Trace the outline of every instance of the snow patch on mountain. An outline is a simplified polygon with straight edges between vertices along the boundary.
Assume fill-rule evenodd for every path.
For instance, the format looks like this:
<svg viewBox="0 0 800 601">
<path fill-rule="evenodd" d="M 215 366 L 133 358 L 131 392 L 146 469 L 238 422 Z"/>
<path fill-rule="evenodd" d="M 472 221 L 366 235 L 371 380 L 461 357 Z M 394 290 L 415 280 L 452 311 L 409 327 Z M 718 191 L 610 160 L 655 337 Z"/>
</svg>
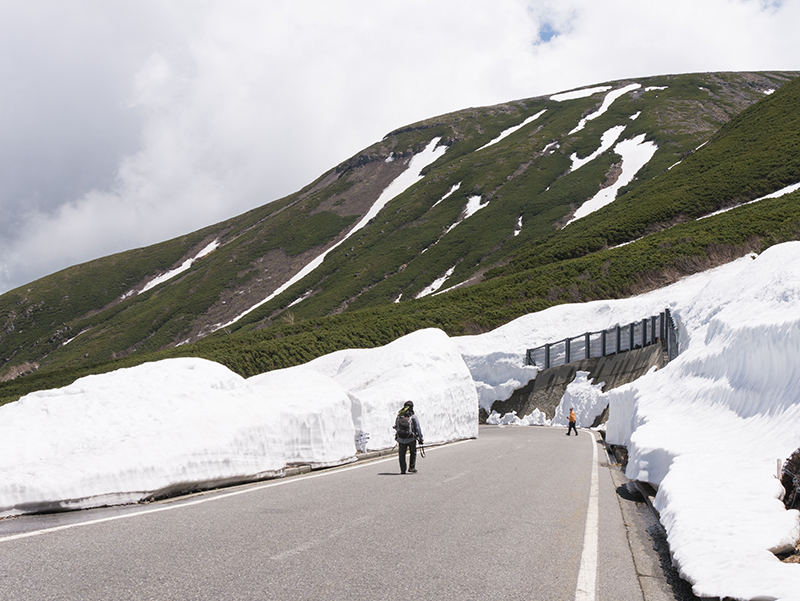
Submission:
<svg viewBox="0 0 800 601">
<path fill-rule="evenodd" d="M 583 203 L 568 222 L 567 225 L 598 210 L 614 201 L 619 189 L 631 182 L 640 169 L 646 165 L 658 149 L 655 143 L 645 141 L 645 133 L 633 138 L 623 141 L 614 146 L 614 152 L 622 156 L 622 173 L 614 184 L 599 191 L 594 197 Z"/>
<path fill-rule="evenodd" d="M 497 137 L 475 151 L 477 152 L 483 150 L 497 143 L 537 119 L 547 111 L 545 109 L 527 118 L 521 123 L 505 130 Z"/>
<path fill-rule="evenodd" d="M 364 227 L 375 217 L 386 204 L 418 182 L 423 178 L 421 171 L 445 154 L 447 146 L 438 146 L 441 136 L 432 140 L 423 151 L 414 156 L 410 161 L 408 168 L 399 175 L 386 187 L 366 214 L 346 236 L 307 264 L 295 275 L 264 299 L 255 304 L 225 324 L 218 324 L 214 327 L 215 331 L 231 325 L 243 317 L 271 300 L 308 275 L 321 265 L 327 255 Z"/>
<path fill-rule="evenodd" d="M 450 226 L 444 233 L 448 233 L 465 220 L 490 204 L 488 200 L 482 204 L 481 199 L 483 198 L 479 195 L 476 195 L 469 198 L 467 203 L 458 221 Z"/>
<path fill-rule="evenodd" d="M 549 100 L 560 102 L 584 98 L 591 96 L 597 93 L 606 92 L 611 89 L 611 86 L 596 86 L 598 87 L 587 88 L 570 91 L 549 96 Z"/>
<path fill-rule="evenodd" d="M 442 286 L 453 273 L 455 269 L 455 266 L 453 266 L 441 277 L 437 279 L 432 283 L 417 294 L 415 298 L 419 299 L 432 294 L 439 290 Z"/>
<path fill-rule="evenodd" d="M 141 294 L 167 281 L 188 270 L 194 263 L 212 252 L 219 247 L 219 241 L 215 240 L 202 249 L 193 257 L 183 262 L 180 266 L 161 275 L 156 277 L 148 283 L 138 292 L 131 290 L 121 297 L 121 301 L 136 294 Z"/>
<path fill-rule="evenodd" d="M 745 203 L 742 203 L 733 207 L 728 207 L 701 217 L 698 219 L 702 219 L 724 213 L 739 207 L 744 206 L 768 199 L 778 198 L 787 194 L 790 194 L 800 189 L 800 182 L 785 187 L 777 191 Z"/>
<path fill-rule="evenodd" d="M 597 118 L 604 114 L 616 100 L 631 91 L 641 88 L 641 84 L 634 83 L 616 90 L 609 92 L 605 97 L 599 109 L 583 118 L 574 129 L 567 134 L 571 135 L 580 131 L 585 127 L 588 122 Z"/>
<path fill-rule="evenodd" d="M 459 189 L 461 185 L 461 181 L 452 186 L 450 190 L 435 203 L 431 208 L 433 208 L 449 197 Z"/>
<path fill-rule="evenodd" d="M 612 147 L 624 131 L 626 127 L 625 125 L 619 125 L 611 128 L 602 134 L 600 147 L 585 158 L 579 158 L 575 152 L 570 157 L 572 163 L 569 171 L 573 172 L 593 160 Z"/>
</svg>

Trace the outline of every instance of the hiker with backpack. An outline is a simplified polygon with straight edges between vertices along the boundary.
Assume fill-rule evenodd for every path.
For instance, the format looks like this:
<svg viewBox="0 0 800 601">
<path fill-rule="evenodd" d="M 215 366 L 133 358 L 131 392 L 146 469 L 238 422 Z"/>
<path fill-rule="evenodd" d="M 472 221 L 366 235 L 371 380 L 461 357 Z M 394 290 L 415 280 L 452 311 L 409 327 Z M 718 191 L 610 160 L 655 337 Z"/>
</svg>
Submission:
<svg viewBox="0 0 800 601">
<path fill-rule="evenodd" d="M 398 443 L 399 449 L 399 461 L 401 474 L 405 474 L 407 470 L 406 454 L 407 450 L 411 456 L 408 465 L 408 473 L 416 473 L 416 444 L 418 439 L 420 444 L 423 444 L 423 437 L 421 428 L 417 417 L 414 412 L 414 406 L 411 400 L 405 402 L 404 406 L 398 413 L 395 423 L 394 428 L 396 432 L 395 438 Z"/>
</svg>

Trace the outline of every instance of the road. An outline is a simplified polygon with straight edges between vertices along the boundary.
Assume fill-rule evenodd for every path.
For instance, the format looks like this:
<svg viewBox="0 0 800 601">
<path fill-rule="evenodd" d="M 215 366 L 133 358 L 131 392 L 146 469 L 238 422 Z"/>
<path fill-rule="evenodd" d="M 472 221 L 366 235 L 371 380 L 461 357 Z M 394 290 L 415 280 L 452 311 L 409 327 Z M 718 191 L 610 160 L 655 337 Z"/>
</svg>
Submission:
<svg viewBox="0 0 800 601">
<path fill-rule="evenodd" d="M 573 600 L 642 601 L 642 569 L 635 564 L 620 504 L 619 484 L 606 466 L 605 452 L 589 431 L 568 438 L 561 429 L 481 427 L 479 439 L 428 449 L 427 457 L 418 459 L 418 473 L 400 476 L 396 456 L 333 469 L 152 504 L 0 520 L 0 599 L 5 601 L 72 600 L 327 600 Z"/>
</svg>

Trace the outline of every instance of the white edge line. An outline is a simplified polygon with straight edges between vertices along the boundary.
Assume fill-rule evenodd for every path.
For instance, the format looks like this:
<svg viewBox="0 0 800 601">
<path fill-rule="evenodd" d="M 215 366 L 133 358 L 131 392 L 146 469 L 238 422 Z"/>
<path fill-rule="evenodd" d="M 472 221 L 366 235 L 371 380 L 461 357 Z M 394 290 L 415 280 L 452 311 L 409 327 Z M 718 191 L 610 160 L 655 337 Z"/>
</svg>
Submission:
<svg viewBox="0 0 800 601">
<path fill-rule="evenodd" d="M 586 520 L 583 549 L 575 596 L 575 601 L 594 601 L 596 588 L 599 536 L 599 488 L 597 443 L 594 434 L 589 432 L 593 450 L 591 480 L 589 501 Z"/>
<path fill-rule="evenodd" d="M 326 469 L 315 473 L 280 479 L 257 485 L 247 485 L 243 488 L 220 494 L 216 494 L 202 498 L 184 502 L 171 500 L 169 505 L 146 509 L 140 511 L 58 526 L 0 537 L 0 543 L 54 533 L 75 528 L 142 516 L 149 514 L 189 507 L 258 491 L 268 488 L 294 483 L 361 468 L 365 466 L 388 461 L 397 460 L 397 456 L 391 455 L 384 458 L 364 461 L 344 467 Z M 470 442 L 475 439 L 467 439 L 444 444 L 430 448 L 425 448 L 426 452 Z"/>
</svg>

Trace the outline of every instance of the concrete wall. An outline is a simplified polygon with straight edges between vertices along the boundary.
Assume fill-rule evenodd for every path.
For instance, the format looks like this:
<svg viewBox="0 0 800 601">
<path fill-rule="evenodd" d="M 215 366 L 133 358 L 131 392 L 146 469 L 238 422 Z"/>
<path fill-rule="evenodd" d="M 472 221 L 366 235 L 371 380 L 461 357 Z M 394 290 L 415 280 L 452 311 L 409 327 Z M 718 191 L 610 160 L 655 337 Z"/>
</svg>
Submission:
<svg viewBox="0 0 800 601">
<path fill-rule="evenodd" d="M 576 371 L 588 371 L 594 383 L 605 382 L 604 392 L 630 382 L 642 376 L 653 367 L 662 368 L 667 362 L 666 353 L 660 344 L 650 346 L 604 357 L 586 359 L 540 371 L 536 378 L 523 387 L 516 390 L 507 401 L 495 401 L 491 409 L 503 414 L 515 411 L 521 417 L 529 414 L 537 408 L 552 419 L 568 384 L 574 380 Z M 598 425 L 606 418 L 600 415 Z M 481 416 L 483 422 L 486 416 Z"/>
</svg>

